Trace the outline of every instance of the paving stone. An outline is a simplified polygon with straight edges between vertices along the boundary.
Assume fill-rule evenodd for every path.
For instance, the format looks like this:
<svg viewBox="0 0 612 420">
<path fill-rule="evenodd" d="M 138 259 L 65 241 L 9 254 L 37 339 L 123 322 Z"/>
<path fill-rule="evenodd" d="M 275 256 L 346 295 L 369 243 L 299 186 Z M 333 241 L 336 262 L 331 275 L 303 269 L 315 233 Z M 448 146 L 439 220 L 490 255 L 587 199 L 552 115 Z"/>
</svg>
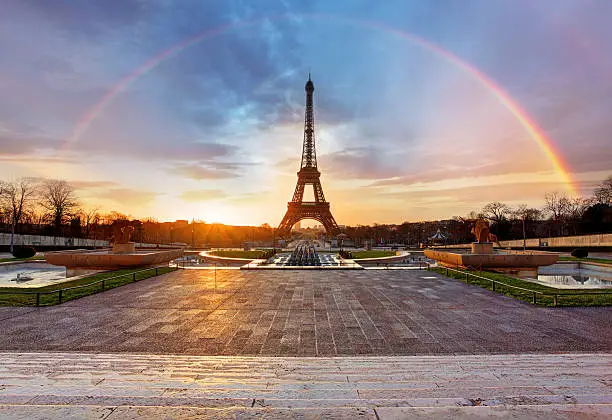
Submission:
<svg viewBox="0 0 612 420">
<path fill-rule="evenodd" d="M 547 420 L 568 419 L 586 419 L 609 418 L 612 414 L 612 407 L 599 405 L 574 407 L 563 405 L 549 405 L 545 406 L 525 407 L 467 407 L 439 408 L 391 407 L 375 408 L 377 418 L 381 420 L 406 419 L 407 418 L 416 419 L 449 418 L 460 420 L 483 419 L 497 418 L 502 419 L 506 418 L 531 420 L 535 418 Z"/>
<path fill-rule="evenodd" d="M 211 271 L 186 269 L 49 308 L 0 308 L 0 350 L 9 351 L 0 354 L 0 418 L 148 418 L 152 417 L 275 418 L 326 418 L 485 417 L 548 418 L 612 416 L 611 308 L 540 308 L 449 279 L 423 279 L 420 271 L 309 272 L 307 276 L 299 271 L 267 272 L 218 271 L 216 292 Z"/>
<path fill-rule="evenodd" d="M 312 419 L 353 419 L 357 418 L 362 419 L 377 419 L 374 411 L 370 408 L 335 408 L 331 410 L 310 408 L 298 410 L 292 409 L 259 408 L 249 409 L 214 409 L 183 407 L 179 408 L 171 407 L 119 407 L 106 419 L 110 420 L 125 419 L 156 418 L 167 418 L 171 419 L 182 418 L 247 419 L 284 419 L 289 418 Z"/>
<path fill-rule="evenodd" d="M 0 353 L 0 418 L 173 418 L 194 417 L 229 418 L 292 417 L 315 418 L 371 418 L 442 417 L 465 418 L 493 417 L 532 418 L 596 418 L 612 415 L 612 354 L 528 354 L 449 356 L 335 357 L 240 357 L 134 354 L 34 353 Z M 504 378 L 495 373 L 495 369 L 505 372 Z"/>
<path fill-rule="evenodd" d="M 38 406 L 32 405 L 28 406 L 0 405 L 0 419 L 22 420 L 28 420 L 67 419 L 106 419 L 113 411 L 116 407 L 84 406 Z"/>
<path fill-rule="evenodd" d="M 440 276 L 435 279 L 424 279 L 424 271 L 408 270 L 333 272 L 311 271 L 307 276 L 297 270 L 260 272 L 256 271 L 217 270 L 217 293 L 213 286 L 214 272 L 207 270 L 181 270 L 52 307 L 38 308 L 0 308 L 0 350 L 22 351 L 35 350 L 113 352 L 181 353 L 211 355 L 273 355 L 278 356 L 388 354 L 403 355 L 599 351 L 612 351 L 612 335 L 608 331 L 612 321 L 612 308 L 540 308 Z"/>
</svg>

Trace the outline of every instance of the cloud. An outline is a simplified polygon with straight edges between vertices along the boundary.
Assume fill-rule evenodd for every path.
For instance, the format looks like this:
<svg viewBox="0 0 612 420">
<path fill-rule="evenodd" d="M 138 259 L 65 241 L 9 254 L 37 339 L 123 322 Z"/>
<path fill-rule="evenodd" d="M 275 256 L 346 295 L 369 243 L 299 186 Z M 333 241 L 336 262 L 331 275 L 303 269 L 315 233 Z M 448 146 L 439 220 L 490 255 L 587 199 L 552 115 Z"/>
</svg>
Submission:
<svg viewBox="0 0 612 420">
<path fill-rule="evenodd" d="M 348 10 L 346 2 L 284 0 L 255 5 L 247 1 L 170 2 L 161 0 L 121 0 L 68 2 L 63 0 L 9 0 L 0 18 L 0 92 L 0 178 L 13 174 L 72 177 L 83 174 L 76 185 L 84 194 L 131 195 L 139 193 L 138 184 L 149 190 L 180 194 L 171 184 L 183 180 L 192 198 L 198 197 L 196 180 L 222 180 L 227 202 L 241 194 L 245 180 L 277 190 L 285 178 L 293 185 L 299 164 L 304 107 L 304 82 L 310 69 L 315 83 L 315 115 L 320 168 L 331 188 L 369 184 L 368 194 L 382 200 L 378 193 L 398 194 L 385 197 L 399 209 L 413 206 L 418 188 L 440 188 L 440 184 L 457 179 L 553 171 L 552 165 L 514 116 L 473 75 L 425 48 L 418 47 L 397 34 L 405 29 L 437 44 L 478 67 L 518 101 L 549 135 L 575 172 L 609 170 L 612 159 L 610 144 L 612 95 L 609 73 L 610 55 L 604 44 L 612 33 L 605 21 L 610 6 L 592 3 L 586 13 L 578 5 L 563 6 L 554 14 L 543 13 L 546 7 L 514 8 L 497 2 L 439 7 L 430 3 L 391 1 L 376 5 L 364 1 Z M 64 141 L 102 98 L 111 98 L 77 141 L 64 151 Z M 309 19 L 302 14 L 349 16 L 395 27 L 395 32 L 342 23 L 342 19 Z M 461 200 L 451 188 L 442 195 L 434 191 L 427 199 L 445 201 L 448 209 Z M 200 34 L 208 34 L 166 56 L 159 53 Z M 487 197 L 507 187 L 478 191 Z M 158 212 L 164 204 L 160 199 L 148 208 Z M 154 64 L 132 81 L 145 63 Z M 516 35 L 516 22 L 522 22 L 525 30 Z M 371 199 L 362 193 L 352 199 L 363 201 Z M 566 29 L 580 36 L 567 40 Z M 363 213 L 383 208 L 372 204 Z M 407 16 L 401 23 L 389 16 Z M 118 182 L 91 181 L 100 177 Z M 290 12 L 288 19 L 274 17 Z M 509 195 L 519 190 L 508 186 Z"/>
<path fill-rule="evenodd" d="M 443 204 L 451 209 L 455 205 L 478 205 L 493 201 L 500 201 L 509 203 L 516 202 L 538 202 L 543 201 L 545 192 L 564 190 L 562 185 L 558 182 L 546 180 L 546 176 L 542 177 L 542 181 L 531 181 L 525 182 L 520 179 L 530 179 L 534 174 L 513 174 L 515 175 L 492 179 L 488 178 L 479 179 L 477 184 L 470 186 L 463 186 L 465 182 L 460 182 L 456 187 L 443 183 L 429 185 L 409 185 L 400 190 L 364 188 L 374 200 L 399 200 L 415 205 L 438 205 Z M 592 183 L 580 183 L 585 187 Z"/>
<path fill-rule="evenodd" d="M 290 157 L 277 161 L 274 165 L 274 167 L 279 169 L 282 170 L 288 170 L 295 169 L 297 163 L 297 165 L 299 165 L 300 157 L 296 156 L 292 157 Z"/>
<path fill-rule="evenodd" d="M 238 165 L 223 163 L 202 163 L 198 164 L 183 164 L 175 166 L 169 170 L 172 173 L 180 175 L 191 179 L 200 180 L 225 179 L 239 177 L 241 173 L 238 173 Z"/>
<path fill-rule="evenodd" d="M 41 19 L 45 19 L 80 35 L 101 35 L 113 27 L 118 28 L 132 25 L 141 19 L 146 10 L 149 2 L 134 0 L 109 1 L 98 3 L 92 3 L 87 7 L 75 7 L 75 4 L 61 0 L 24 0 L 19 2 L 25 10 Z"/>
<path fill-rule="evenodd" d="M 393 154 L 375 147 L 356 147 L 346 149 L 321 156 L 320 160 L 326 171 L 333 175 L 341 176 L 350 179 L 382 179 L 389 178 L 400 175 L 402 171 L 398 161 L 398 153 Z"/>
<path fill-rule="evenodd" d="M 58 148 L 61 143 L 57 140 L 34 134 L 29 134 L 22 132 L 15 131 L 4 128 L 0 125 L 0 155 L 6 156 L 25 155 L 31 154 L 37 151 L 42 150 L 54 149 Z"/>
<path fill-rule="evenodd" d="M 126 188 L 111 188 L 97 194 L 98 198 L 106 199 L 120 204 L 124 206 L 142 207 L 151 203 L 159 194 L 155 192 Z"/>
<path fill-rule="evenodd" d="M 185 191 L 179 196 L 182 200 L 190 202 L 195 202 L 213 200 L 223 198 L 227 196 L 227 194 L 220 190 L 195 190 L 193 191 Z"/>
<path fill-rule="evenodd" d="M 47 54 L 39 57 L 34 60 L 34 66 L 40 70 L 49 73 L 54 73 L 61 74 L 65 76 L 73 72 L 74 70 L 73 66 L 67 61 L 58 57 Z"/>
<path fill-rule="evenodd" d="M 70 185 L 79 190 L 88 190 L 93 189 L 110 188 L 120 185 L 116 182 L 110 181 L 69 181 Z"/>
</svg>

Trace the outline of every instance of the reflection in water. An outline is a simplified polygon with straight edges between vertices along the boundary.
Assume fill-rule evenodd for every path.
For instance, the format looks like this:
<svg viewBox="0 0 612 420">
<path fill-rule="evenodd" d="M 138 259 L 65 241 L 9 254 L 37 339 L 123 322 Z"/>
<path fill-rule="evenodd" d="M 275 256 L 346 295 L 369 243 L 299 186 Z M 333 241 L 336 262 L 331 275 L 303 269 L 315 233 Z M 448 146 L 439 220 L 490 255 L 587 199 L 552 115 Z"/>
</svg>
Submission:
<svg viewBox="0 0 612 420">
<path fill-rule="evenodd" d="M 0 266 L 0 287 L 38 287 L 53 284 L 62 281 L 66 281 L 66 267 L 56 266 L 44 263 L 27 263 L 4 265 Z"/>
<path fill-rule="evenodd" d="M 612 288 L 612 272 L 609 268 L 596 265 L 579 263 L 579 264 L 558 263 L 550 266 L 540 267 L 538 270 L 537 282 L 555 287 L 578 288 Z"/>
<path fill-rule="evenodd" d="M 602 279 L 601 277 L 592 275 L 578 275 L 574 274 L 566 275 L 561 274 L 555 275 L 546 275 L 540 274 L 538 276 L 538 280 L 552 286 L 557 286 L 562 285 L 569 286 L 573 286 L 577 288 L 603 288 L 612 287 L 612 280 L 606 279 Z"/>
</svg>

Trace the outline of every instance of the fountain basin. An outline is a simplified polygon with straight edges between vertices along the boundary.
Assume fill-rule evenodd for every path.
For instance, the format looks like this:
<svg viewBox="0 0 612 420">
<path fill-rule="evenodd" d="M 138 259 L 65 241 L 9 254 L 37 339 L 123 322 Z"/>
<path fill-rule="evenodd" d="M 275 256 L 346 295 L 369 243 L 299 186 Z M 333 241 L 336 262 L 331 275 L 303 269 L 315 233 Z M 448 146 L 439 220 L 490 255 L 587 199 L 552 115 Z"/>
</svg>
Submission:
<svg viewBox="0 0 612 420">
<path fill-rule="evenodd" d="M 34 288 L 62 282 L 66 281 L 66 269 L 63 267 L 59 267 L 48 264 L 43 261 L 32 261 L 28 262 L 9 262 L 0 264 L 0 288 Z"/>
<path fill-rule="evenodd" d="M 153 250 L 137 250 L 127 253 L 113 253 L 111 249 L 93 250 L 76 250 L 49 252 L 45 253 L 45 259 L 49 264 L 67 267 L 68 275 L 76 275 L 88 272 L 101 271 L 157 265 L 183 256 L 183 248 L 177 248 L 175 249 Z"/>
<path fill-rule="evenodd" d="M 505 250 L 492 253 L 466 253 L 443 251 L 432 249 L 427 249 L 423 252 L 428 258 L 436 260 L 440 264 L 455 267 L 476 267 L 484 269 L 492 268 L 501 269 L 535 269 L 541 266 L 546 266 L 554 264 L 558 261 L 558 254 L 541 251 L 509 251 Z"/>
<path fill-rule="evenodd" d="M 577 262 L 561 262 L 550 266 L 539 268 L 536 276 L 528 277 L 524 277 L 521 279 L 552 287 L 564 289 L 612 288 L 612 266 L 608 265 L 600 264 Z"/>
</svg>

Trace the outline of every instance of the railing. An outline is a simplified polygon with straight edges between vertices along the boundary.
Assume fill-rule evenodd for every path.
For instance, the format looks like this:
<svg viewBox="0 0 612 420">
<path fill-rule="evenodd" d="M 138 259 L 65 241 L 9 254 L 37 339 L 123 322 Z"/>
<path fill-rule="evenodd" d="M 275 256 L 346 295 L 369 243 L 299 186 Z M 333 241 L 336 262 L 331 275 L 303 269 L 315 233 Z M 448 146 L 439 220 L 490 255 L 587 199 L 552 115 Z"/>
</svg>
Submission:
<svg viewBox="0 0 612 420">
<path fill-rule="evenodd" d="M 41 300 L 41 296 L 57 294 L 58 298 L 57 303 L 62 304 L 65 292 L 73 290 L 83 289 L 89 287 L 99 284 L 101 285 L 101 291 L 105 291 L 106 284 L 113 280 L 130 277 L 132 282 L 136 282 L 136 274 L 147 272 L 154 270 L 156 277 L 159 273 L 159 268 L 168 268 L 168 266 L 156 266 L 133 272 L 111 277 L 100 279 L 87 284 L 46 291 L 0 291 L 0 295 L 24 295 L 28 296 L 36 295 L 35 306 L 40 306 Z M 24 306 L 30 306 L 29 304 Z"/>
<path fill-rule="evenodd" d="M 576 293 L 559 293 L 543 292 L 516 286 L 510 285 L 504 282 L 477 275 L 469 272 L 446 267 L 437 267 L 440 269 L 446 271 L 446 276 L 448 277 L 449 272 L 454 272 L 460 274 L 464 274 L 466 282 L 469 282 L 470 277 L 476 278 L 490 282 L 493 293 L 496 291 L 496 285 L 502 285 L 503 287 L 523 291 L 532 294 L 532 304 L 537 304 L 537 297 L 553 297 L 553 306 L 558 306 L 558 297 L 567 296 L 592 295 L 605 295 L 612 294 L 612 291 L 608 292 L 607 291 L 597 292 L 580 291 Z M 431 268 L 428 262 L 426 270 L 430 271 Z"/>
</svg>

